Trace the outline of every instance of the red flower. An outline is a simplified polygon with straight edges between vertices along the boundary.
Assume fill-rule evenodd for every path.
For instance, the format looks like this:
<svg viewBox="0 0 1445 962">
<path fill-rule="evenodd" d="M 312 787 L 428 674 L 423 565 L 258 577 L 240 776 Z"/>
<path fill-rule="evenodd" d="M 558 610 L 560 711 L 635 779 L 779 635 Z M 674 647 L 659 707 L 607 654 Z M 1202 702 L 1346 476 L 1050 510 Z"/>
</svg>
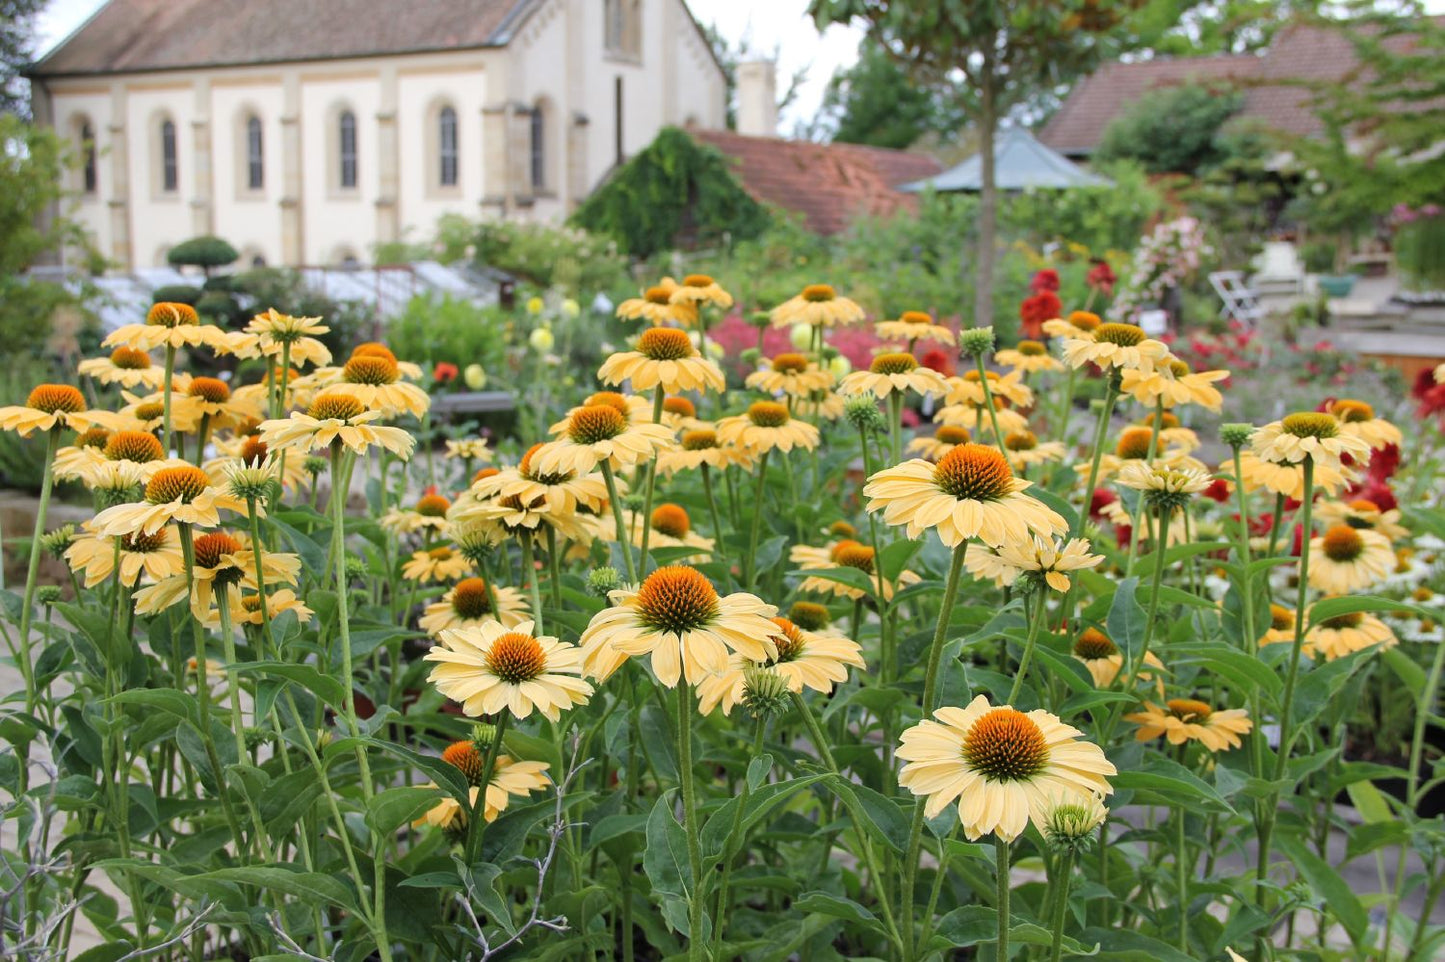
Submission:
<svg viewBox="0 0 1445 962">
<path fill-rule="evenodd" d="M 1225 481 L 1219 478 L 1215 478 L 1211 483 L 1202 493 L 1207 497 L 1219 503 L 1224 503 L 1228 501 L 1230 496 L 1229 488 Z"/>
<path fill-rule="evenodd" d="M 438 362 L 435 367 L 432 376 L 433 380 L 439 384 L 448 384 L 455 380 L 459 375 L 459 368 L 454 364 L 447 362 Z"/>
<path fill-rule="evenodd" d="M 1116 276 L 1107 262 L 1103 260 L 1097 260 L 1086 276 L 1086 282 L 1089 287 L 1107 296 L 1112 294 L 1113 287 L 1117 280 Z"/>
<path fill-rule="evenodd" d="M 1029 285 L 1030 289 L 1035 295 L 1046 291 L 1055 292 L 1060 289 L 1061 283 L 1057 271 L 1051 268 L 1039 270 L 1032 278 Z"/>
<path fill-rule="evenodd" d="M 1115 529 L 1117 547 L 1122 549 L 1128 547 L 1132 540 L 1132 526 L 1126 525 L 1118 525 Z"/>
<path fill-rule="evenodd" d="M 923 354 L 919 361 L 922 366 L 933 370 L 946 377 L 950 377 L 956 375 L 956 368 L 950 355 L 945 351 L 938 349 L 930 349 Z"/>
<path fill-rule="evenodd" d="M 1418 411 L 1421 417 L 1426 417 L 1445 412 L 1445 384 L 1438 384 L 1421 394 Z"/>
<path fill-rule="evenodd" d="M 1382 482 L 1391 477 L 1396 473 L 1400 462 L 1401 454 L 1399 447 L 1394 444 L 1390 444 L 1373 452 L 1368 471 L 1371 480 Z"/>
<path fill-rule="evenodd" d="M 1021 332 L 1026 339 L 1041 340 L 1043 336 L 1043 322 L 1059 317 L 1062 310 L 1062 304 L 1057 294 L 1050 290 L 1042 290 L 1027 298 L 1020 305 Z"/>
<path fill-rule="evenodd" d="M 1119 497 L 1112 491 L 1103 487 L 1095 489 L 1091 498 L 1089 513 L 1090 518 L 1095 519 L 1100 518 L 1103 508 L 1117 501 Z"/>
</svg>

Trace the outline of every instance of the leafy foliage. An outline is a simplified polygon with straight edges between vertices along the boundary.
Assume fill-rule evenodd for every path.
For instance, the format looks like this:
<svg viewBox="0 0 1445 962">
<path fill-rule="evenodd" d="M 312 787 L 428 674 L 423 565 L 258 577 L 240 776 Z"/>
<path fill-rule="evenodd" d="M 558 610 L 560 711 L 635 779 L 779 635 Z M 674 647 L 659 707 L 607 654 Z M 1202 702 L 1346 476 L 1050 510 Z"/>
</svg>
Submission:
<svg viewBox="0 0 1445 962">
<path fill-rule="evenodd" d="M 239 253 L 230 243 L 221 238 L 213 236 L 199 236 L 181 242 L 173 246 L 167 253 L 167 261 L 174 266 L 200 266 L 208 275 L 214 268 L 233 264 L 239 257 Z"/>
<path fill-rule="evenodd" d="M 663 249 L 697 247 L 758 236 L 770 221 L 767 211 L 745 191 L 728 167 L 728 161 L 721 153 L 696 141 L 680 128 L 664 128 L 649 146 L 632 158 L 585 201 L 572 218 L 572 224 L 613 239 L 623 253 L 645 258 Z"/>
<path fill-rule="evenodd" d="M 1197 83 L 1150 90 L 1107 127 L 1102 136 L 1096 155 L 1102 161 L 1128 159 L 1137 162 L 1150 173 L 1194 174 L 1219 164 L 1228 154 L 1220 136 L 1224 125 L 1243 105 L 1243 94 L 1233 90 L 1220 90 Z"/>
<path fill-rule="evenodd" d="M 837 116 L 831 139 L 836 141 L 900 149 L 909 147 L 927 133 L 956 130 L 960 120 L 948 94 L 912 81 L 903 67 L 876 41 L 866 38 L 859 45 L 857 62 L 835 73 L 827 86 L 822 105 L 823 114 Z"/>
</svg>

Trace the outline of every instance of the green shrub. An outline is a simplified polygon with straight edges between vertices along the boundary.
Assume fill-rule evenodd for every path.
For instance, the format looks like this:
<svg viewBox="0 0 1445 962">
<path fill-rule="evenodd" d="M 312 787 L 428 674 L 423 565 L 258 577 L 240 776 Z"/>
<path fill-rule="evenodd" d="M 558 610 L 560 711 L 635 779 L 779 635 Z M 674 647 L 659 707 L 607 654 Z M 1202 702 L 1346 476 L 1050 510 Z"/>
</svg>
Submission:
<svg viewBox="0 0 1445 962">
<path fill-rule="evenodd" d="M 1220 133 L 1225 124 L 1243 105 L 1243 94 L 1236 91 L 1223 91 L 1196 84 L 1156 89 L 1145 94 L 1105 129 L 1095 156 L 1097 161 L 1135 160 L 1151 173 L 1171 173 L 1192 174 L 1221 162 L 1227 156 L 1227 149 L 1220 141 Z"/>
<path fill-rule="evenodd" d="M 418 362 L 427 371 L 438 362 L 448 362 L 463 368 L 473 363 L 481 364 L 486 371 L 495 374 L 502 366 L 511 318 L 499 308 L 484 308 L 450 296 L 418 295 L 412 299 L 403 313 L 390 321 L 386 330 L 386 341 L 397 356 Z"/>
<path fill-rule="evenodd" d="M 154 289 L 152 293 L 153 303 L 170 302 L 187 304 L 194 307 L 202 294 L 202 288 L 186 285 L 164 285 Z"/>
<path fill-rule="evenodd" d="M 546 224 L 506 222 L 487 222 L 478 227 L 475 236 L 475 259 L 478 264 L 511 273 L 541 288 L 554 288 L 570 296 L 589 299 L 598 291 L 618 292 L 637 286 L 630 281 L 627 258 L 608 239 L 577 228 L 560 228 Z"/>
<path fill-rule="evenodd" d="M 247 314 L 259 313 L 271 307 L 288 314 L 323 318 L 330 331 L 318 337 L 335 355 L 342 356 L 356 343 L 370 338 L 375 316 L 367 305 L 352 302 L 336 301 L 304 286 L 300 273 L 290 269 L 266 267 L 252 269 L 232 275 L 233 289 L 245 298 Z"/>
<path fill-rule="evenodd" d="M 180 242 L 170 249 L 167 255 L 168 262 L 173 266 L 194 266 L 202 268 L 208 275 L 214 268 L 232 264 L 239 258 L 239 254 L 234 247 L 222 238 L 207 235 L 193 238 Z"/>
</svg>

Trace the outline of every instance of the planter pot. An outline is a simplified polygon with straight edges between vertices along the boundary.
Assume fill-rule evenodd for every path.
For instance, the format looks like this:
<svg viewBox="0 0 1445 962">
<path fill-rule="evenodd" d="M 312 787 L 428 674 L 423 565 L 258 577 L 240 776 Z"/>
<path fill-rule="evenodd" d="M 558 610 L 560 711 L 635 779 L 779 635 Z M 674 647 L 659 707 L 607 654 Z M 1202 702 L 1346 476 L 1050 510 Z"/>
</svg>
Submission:
<svg viewBox="0 0 1445 962">
<path fill-rule="evenodd" d="M 1321 275 L 1318 279 L 1319 289 L 1329 297 L 1335 299 L 1347 297 L 1352 290 L 1357 280 L 1356 275 Z"/>
</svg>

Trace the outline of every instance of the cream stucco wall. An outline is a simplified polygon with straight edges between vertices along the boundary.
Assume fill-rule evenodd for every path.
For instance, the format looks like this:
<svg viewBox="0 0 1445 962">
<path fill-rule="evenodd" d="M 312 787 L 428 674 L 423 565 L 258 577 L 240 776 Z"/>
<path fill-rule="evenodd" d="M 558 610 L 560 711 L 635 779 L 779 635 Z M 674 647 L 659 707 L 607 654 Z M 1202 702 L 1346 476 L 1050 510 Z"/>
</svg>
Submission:
<svg viewBox="0 0 1445 962">
<path fill-rule="evenodd" d="M 604 0 L 539 0 L 504 47 L 350 60 L 104 77 L 48 78 L 37 86 L 45 108 L 36 112 L 75 142 L 81 116 L 89 119 L 98 141 L 97 190 L 77 197 L 76 215 L 104 253 L 123 269 L 160 265 L 172 244 L 210 230 L 234 243 L 247 265 L 257 256 L 269 264 L 335 264 L 347 255 L 367 263 L 377 242 L 426 239 L 443 213 L 560 221 L 611 170 L 617 159 L 617 83 L 621 79 L 622 151 L 626 157 L 644 148 L 665 124 L 723 125 L 723 79 L 680 0 L 638 0 L 639 56 L 622 58 L 604 49 Z M 453 188 L 439 185 L 438 111 L 443 103 L 457 110 L 460 182 Z M 339 116 L 347 108 L 357 120 L 357 185 L 352 190 L 339 187 Z M 254 191 L 246 184 L 245 117 L 255 114 L 263 128 L 264 184 Z M 161 190 L 159 123 L 164 116 L 176 124 L 178 184 L 174 192 Z M 539 190 L 532 184 L 530 146 L 531 110 L 543 107 L 546 176 Z"/>
</svg>

